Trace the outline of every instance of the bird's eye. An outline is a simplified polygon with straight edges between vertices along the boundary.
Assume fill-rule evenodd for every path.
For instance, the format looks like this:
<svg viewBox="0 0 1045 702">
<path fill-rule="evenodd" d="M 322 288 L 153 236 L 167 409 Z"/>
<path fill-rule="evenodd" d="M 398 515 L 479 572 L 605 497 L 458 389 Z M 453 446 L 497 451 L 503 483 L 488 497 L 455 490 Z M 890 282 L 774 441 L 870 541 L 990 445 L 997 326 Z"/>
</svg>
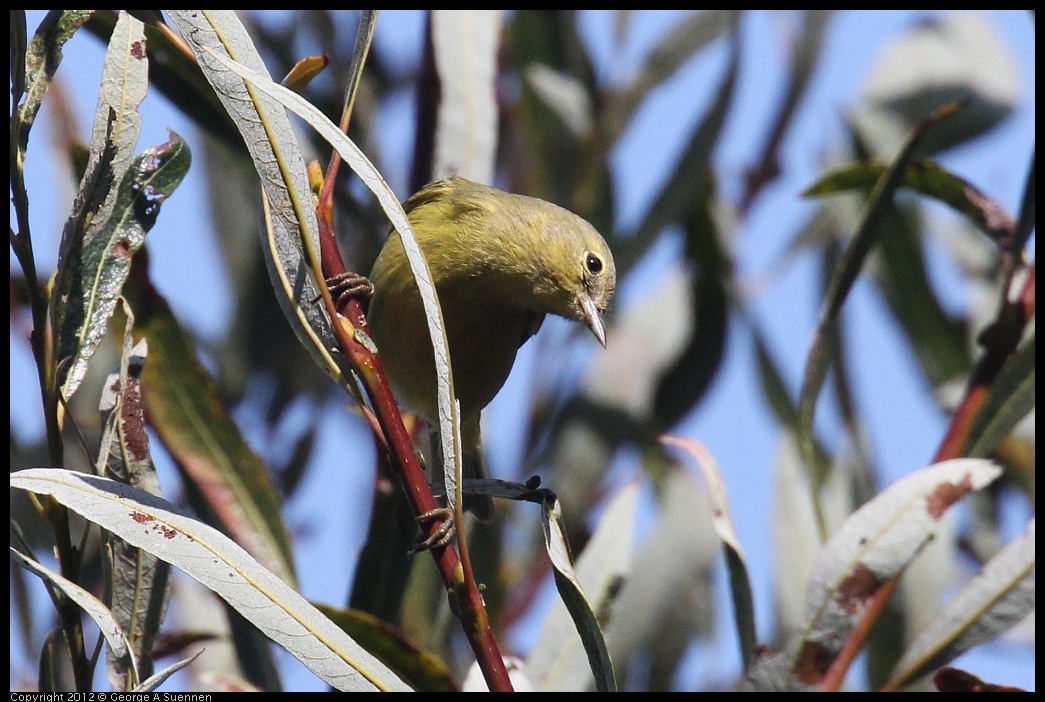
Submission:
<svg viewBox="0 0 1045 702">
<path fill-rule="evenodd" d="M 585 263 L 589 273 L 593 274 L 597 274 L 601 272 L 603 268 L 603 262 L 596 254 L 589 252 L 587 255 Z"/>
</svg>

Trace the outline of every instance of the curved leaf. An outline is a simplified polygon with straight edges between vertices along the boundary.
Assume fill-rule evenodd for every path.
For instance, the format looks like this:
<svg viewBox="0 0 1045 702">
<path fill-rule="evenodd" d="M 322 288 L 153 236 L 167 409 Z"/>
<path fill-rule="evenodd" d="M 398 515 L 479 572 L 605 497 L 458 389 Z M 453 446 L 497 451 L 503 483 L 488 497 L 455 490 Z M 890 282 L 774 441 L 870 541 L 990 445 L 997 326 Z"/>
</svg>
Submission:
<svg viewBox="0 0 1045 702">
<path fill-rule="evenodd" d="M 1035 521 L 1031 520 L 1024 533 L 995 555 L 972 581 L 937 615 L 932 624 L 918 635 L 897 665 L 897 671 L 886 687 L 895 689 L 929 673 L 967 651 L 994 638 L 1031 614 L 1035 608 Z"/>
<path fill-rule="evenodd" d="M 81 245 L 74 244 L 64 250 L 76 252 L 60 263 L 66 283 L 57 289 L 58 296 L 69 295 L 65 308 L 55 313 L 61 318 L 58 354 L 59 363 L 71 358 L 62 386 L 63 396 L 67 399 L 75 392 L 87 371 L 87 364 L 107 329 L 117 301 L 130 271 L 131 257 L 144 244 L 145 236 L 157 219 L 161 205 L 181 183 L 191 163 L 189 146 L 171 130 L 169 143 L 147 149 L 134 159 L 121 178 L 110 215 L 98 230 L 88 230 Z M 63 234 L 63 249 L 66 236 L 79 236 L 75 226 Z"/>
<path fill-rule="evenodd" d="M 132 346 L 133 317 L 124 302 L 127 319 L 119 374 L 111 374 L 103 389 L 101 406 L 104 427 L 96 472 L 162 497 L 159 479 L 153 465 L 142 400 L 141 372 L 146 360 L 147 343 L 144 339 Z M 153 675 L 154 668 L 152 654 L 153 645 L 166 613 L 171 584 L 170 565 L 115 536 L 107 540 L 109 556 L 107 560 L 108 602 L 126 634 L 137 661 L 132 686 Z M 130 671 L 123 660 L 109 656 L 109 677 L 115 691 L 127 691 Z"/>
<path fill-rule="evenodd" d="M 970 492 L 985 487 L 1002 473 L 999 467 L 980 459 L 956 459 L 936 464 L 907 476 L 890 486 L 851 515 L 825 545 L 814 567 L 807 593 L 807 623 L 800 641 L 789 657 L 787 685 L 813 686 L 820 680 L 863 614 L 869 598 L 880 586 L 903 570 L 933 536 L 939 521 L 950 506 Z"/>
<path fill-rule="evenodd" d="M 317 675 L 339 689 L 349 691 L 410 690 L 397 676 L 361 647 L 285 583 L 251 558 L 245 551 L 221 533 L 187 515 L 166 502 L 143 491 L 107 479 L 59 469 L 30 469 L 11 475 L 11 486 L 49 496 L 110 532 L 176 566 L 220 596 L 269 638 L 283 646 Z"/>
<path fill-rule="evenodd" d="M 259 176 L 268 208 L 266 218 L 272 236 L 262 233 L 266 264 L 281 307 L 292 328 L 315 362 L 341 386 L 351 388 L 347 360 L 330 352 L 338 347 L 323 305 L 312 303 L 322 296 L 315 278 L 319 269 L 317 259 L 308 252 L 318 250 L 318 223 L 305 163 L 292 126 L 284 108 L 275 100 L 250 88 L 243 79 L 228 70 L 217 56 L 232 57 L 268 79 L 268 71 L 244 27 L 233 11 L 210 10 L 170 10 L 169 14 L 195 54 L 200 67 L 241 134 Z"/>
<path fill-rule="evenodd" d="M 283 518 L 281 497 L 268 467 L 248 444 L 226 405 L 213 378 L 200 362 L 194 340 L 176 319 L 166 300 L 147 280 L 141 281 L 136 278 L 128 293 L 138 313 L 138 330 L 150 341 L 150 356 L 142 375 L 145 402 L 150 421 L 166 448 L 195 489 L 190 492 L 190 504 L 210 523 L 218 525 L 266 567 L 288 583 L 296 583 L 292 544 Z"/>
<path fill-rule="evenodd" d="M 602 617 L 604 625 L 612 613 L 613 604 L 623 581 L 629 576 L 635 539 L 634 526 L 639 488 L 634 483 L 628 485 L 615 496 L 601 516 L 593 534 L 577 561 L 576 574 L 578 585 L 583 587 L 588 606 Z M 591 684 L 590 653 L 585 657 L 584 637 L 577 635 L 581 624 L 574 613 L 572 623 L 567 616 L 565 596 L 562 603 L 555 603 L 547 615 L 538 640 L 526 662 L 525 673 L 539 691 L 585 689 Z"/>
<path fill-rule="evenodd" d="M 288 89 L 240 64 L 210 50 L 205 50 L 210 57 L 255 88 L 304 119 L 329 143 L 376 197 L 385 214 L 401 237 L 409 264 L 419 289 L 433 346 L 437 380 L 437 392 L 442 458 L 447 471 L 453 466 L 457 466 L 456 473 L 460 474 L 459 450 L 460 434 L 456 401 L 446 334 L 441 310 L 430 270 L 400 202 L 373 164 L 354 142 L 313 105 Z"/>
<path fill-rule="evenodd" d="M 856 232 L 833 274 L 821 308 L 819 321 L 807 359 L 800 393 L 798 437 L 800 450 L 809 470 L 817 464 L 817 450 L 814 432 L 814 418 L 817 401 L 826 376 L 831 357 L 830 341 L 835 337 L 831 329 L 838 324 L 842 307 L 858 277 L 867 257 L 878 238 L 882 219 L 890 208 L 895 190 L 902 184 L 903 175 L 915 152 L 927 133 L 941 121 L 955 114 L 960 107 L 949 105 L 934 113 L 914 130 L 890 167 L 877 181 L 871 194 Z M 814 501 L 820 525 L 823 531 L 823 516 L 819 501 L 819 486 L 822 477 L 811 472 Z"/>
<path fill-rule="evenodd" d="M 742 662 L 746 669 L 754 660 L 758 639 L 755 625 L 753 596 L 743 548 L 736 533 L 730 511 L 725 482 L 711 453 L 702 443 L 689 439 L 665 435 L 660 438 L 662 443 L 680 448 L 692 456 L 700 469 L 707 487 L 707 493 L 712 506 L 712 525 L 722 544 L 722 549 L 730 579 L 730 586 L 734 607 L 735 619 Z"/>
<path fill-rule="evenodd" d="M 617 689 L 613 666 L 602 630 L 575 572 L 567 541 L 559 502 L 552 493 L 545 491 L 546 499 L 542 501 L 542 522 L 545 538 L 545 546 L 553 567 L 553 577 L 561 599 L 573 620 L 587 656 L 589 666 L 594 677 L 596 690 L 600 692 L 611 692 Z M 600 589 L 599 596 L 604 596 L 606 592 Z"/>
<path fill-rule="evenodd" d="M 19 552 L 12 547 L 9 551 L 22 567 L 49 582 L 88 614 L 98 627 L 114 656 L 122 661 L 127 668 L 135 666 L 133 652 L 128 644 L 124 631 L 111 611 L 99 600 L 86 590 L 65 578 L 60 574 Z"/>
<path fill-rule="evenodd" d="M 37 29 L 24 56 L 25 71 L 23 88 L 25 97 L 18 109 L 18 153 L 21 161 L 27 146 L 29 134 L 43 100 L 63 57 L 63 46 L 90 16 L 93 10 L 51 10 Z M 15 99 L 19 99 L 21 95 L 14 95 Z"/>
<path fill-rule="evenodd" d="M 942 202 L 967 217 L 1005 251 L 1012 251 L 1016 243 L 1016 222 L 998 202 L 967 181 L 932 161 L 924 160 L 907 165 L 902 174 L 901 186 Z M 878 161 L 864 161 L 828 173 L 802 194 L 807 197 L 828 195 L 857 190 L 870 191 L 886 171 L 888 166 Z"/>
</svg>

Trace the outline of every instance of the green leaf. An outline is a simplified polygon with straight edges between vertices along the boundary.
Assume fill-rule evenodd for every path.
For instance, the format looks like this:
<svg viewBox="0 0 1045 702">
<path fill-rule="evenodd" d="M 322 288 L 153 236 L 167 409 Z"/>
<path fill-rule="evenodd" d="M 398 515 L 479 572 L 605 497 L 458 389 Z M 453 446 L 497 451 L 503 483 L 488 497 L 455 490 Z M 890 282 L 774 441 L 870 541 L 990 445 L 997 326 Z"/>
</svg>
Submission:
<svg viewBox="0 0 1045 702">
<path fill-rule="evenodd" d="M 377 169 L 357 145 L 312 104 L 264 75 L 228 58 L 222 45 L 209 42 L 225 53 L 220 53 L 209 45 L 193 43 L 201 60 L 210 66 L 208 75 L 229 89 L 230 74 L 235 74 L 244 87 L 250 85 L 249 98 L 229 99 L 230 105 L 241 109 L 244 99 L 252 105 L 261 105 L 261 96 L 289 109 L 306 121 L 328 142 L 375 196 L 383 211 L 401 237 L 410 267 L 419 288 L 432 342 L 437 376 L 439 423 L 443 461 L 447 471 L 455 464 L 460 475 L 458 406 L 454 397 L 452 372 L 443 318 L 431 273 L 400 202 Z M 210 13 L 202 20 L 193 12 L 185 12 L 180 15 L 186 22 L 183 31 L 192 33 L 195 42 L 204 41 L 209 21 L 217 22 L 220 17 L 224 37 L 229 31 L 244 31 L 232 14 Z M 294 197 L 294 213 L 301 216 L 298 191 L 290 190 Z M 320 267 L 311 247 L 309 260 L 312 271 L 318 271 Z M 265 119 L 270 115 L 281 114 L 286 119 L 285 113 L 269 104 Z M 266 162 L 255 157 L 255 162 L 260 174 Z M 286 280 L 280 279 L 284 289 L 290 291 Z M 298 309 L 318 308 L 314 305 L 304 305 Z M 293 248 L 299 245 L 297 241 L 287 241 Z M 242 122 L 244 128 L 251 123 L 249 118 Z M 276 192 L 285 197 L 286 193 L 277 188 Z M 303 236 L 306 243 L 310 239 L 306 232 Z M 283 214 L 290 219 L 290 209 Z M 286 270 L 273 275 L 284 275 Z"/>
<path fill-rule="evenodd" d="M 28 141 L 29 133 L 54 76 L 62 59 L 62 47 L 90 16 L 93 10 L 51 10 L 37 29 L 24 56 L 25 66 L 24 91 L 24 99 L 18 110 L 18 145 L 19 163 L 23 160 Z"/>
<path fill-rule="evenodd" d="M 171 584 L 170 565 L 116 537 L 110 536 L 107 564 L 108 603 L 124 631 L 137 662 L 136 670 L 127 669 L 125 660 L 109 655 L 109 676 L 114 690 L 128 691 L 153 674 L 152 648 L 166 613 Z M 110 375 L 103 389 L 101 404 L 104 427 L 97 467 L 97 473 L 143 489 L 156 496 L 162 496 L 159 480 L 152 462 L 142 400 L 141 373 L 145 360 L 147 344 L 144 340 L 132 346 L 133 317 L 125 307 L 127 318 L 119 373 Z"/>
<path fill-rule="evenodd" d="M 563 600 L 553 605 L 546 617 L 537 642 L 526 662 L 525 671 L 538 690 L 549 691 L 584 690 L 590 687 L 593 673 L 600 689 L 612 689 L 612 666 L 607 680 L 598 680 L 599 676 L 608 674 L 602 668 L 610 664 L 607 651 L 602 651 L 602 628 L 585 634 L 580 627 L 592 625 L 586 610 L 598 612 L 604 626 L 612 618 L 614 606 L 622 582 L 629 577 L 635 541 L 634 526 L 638 495 L 637 485 L 631 484 L 618 492 L 602 514 L 584 551 L 577 560 L 575 573 L 577 593 L 566 594 L 573 589 L 569 565 L 565 564 L 566 572 L 559 576 L 558 569 L 563 564 L 561 558 L 552 562 L 557 570 L 557 583 Z M 546 530 L 546 538 L 561 538 L 561 530 Z M 567 597 L 578 597 L 578 601 L 569 603 Z M 546 540 L 546 547 L 552 549 L 552 543 Z"/>
<path fill-rule="evenodd" d="M 927 628 L 916 637 L 897 665 L 897 671 L 886 688 L 895 689 L 931 672 L 953 660 L 966 651 L 992 640 L 1034 612 L 1035 606 L 1035 520 L 1032 520 L 1023 533 L 995 555 L 971 581 L 940 611 Z"/>
<path fill-rule="evenodd" d="M 343 387 L 351 389 L 349 364 L 345 358 L 329 351 L 338 347 L 323 305 L 312 303 L 322 296 L 316 278 L 322 276 L 316 253 L 318 249 L 318 222 L 304 159 L 286 110 L 275 100 L 250 88 L 244 80 L 229 71 L 215 56 L 230 56 L 247 65 L 270 81 L 268 71 L 243 25 L 232 11 L 170 10 L 169 14 L 195 54 L 201 69 L 240 133 L 259 176 L 266 206 L 266 230 L 261 231 L 266 264 L 278 302 L 297 337 L 319 367 Z"/>
<path fill-rule="evenodd" d="M 542 521 L 545 539 L 545 547 L 553 568 L 553 578 L 561 599 L 574 622 L 588 660 L 588 664 L 594 677 L 596 690 L 600 692 L 612 692 L 617 690 L 613 666 L 600 625 L 578 579 L 566 539 L 559 502 L 552 493 L 545 491 L 546 499 L 542 501 Z M 600 596 L 606 595 L 600 588 Z"/>
<path fill-rule="evenodd" d="M 711 505 L 712 525 L 721 541 L 723 553 L 730 579 L 730 586 L 742 664 L 745 669 L 753 663 L 756 657 L 758 640 L 754 616 L 753 596 L 743 548 L 736 533 L 730 511 L 725 481 L 717 464 L 709 450 L 702 443 L 689 439 L 665 435 L 660 438 L 662 443 L 680 448 L 688 453 L 696 462 L 707 486 L 707 494 Z"/>
<path fill-rule="evenodd" d="M 127 292 L 137 315 L 138 331 L 149 340 L 150 356 L 142 377 L 145 401 L 151 422 L 169 452 L 195 489 L 190 493 L 194 507 L 233 538 L 264 565 L 288 583 L 295 582 L 292 544 L 282 517 L 282 502 L 267 466 L 249 446 L 230 414 L 213 379 L 199 361 L 194 341 L 174 316 L 163 296 L 150 285 L 146 277 L 136 275 Z"/>
<path fill-rule="evenodd" d="M 1015 220 L 995 201 L 969 182 L 954 174 L 932 161 L 924 160 L 906 165 L 901 175 L 900 186 L 940 201 L 968 218 L 1001 247 L 1003 251 L 1012 252 L 1017 241 Z M 802 194 L 808 197 L 829 195 L 855 190 L 870 191 L 886 171 L 888 166 L 878 161 L 863 161 L 827 174 Z"/>
<path fill-rule="evenodd" d="M 691 290 L 691 323 L 688 338 L 672 364 L 659 375 L 654 398 L 653 413 L 658 428 L 663 429 L 674 426 L 697 404 L 707 391 L 723 359 L 728 331 L 730 270 L 720 243 L 720 232 L 710 212 L 713 197 L 709 187 L 696 190 L 694 211 L 690 213 L 686 224 L 687 258 L 695 264 L 688 267 Z"/>
<path fill-rule="evenodd" d="M 957 459 L 936 464 L 906 476 L 883 491 L 847 518 L 824 547 L 813 569 L 807 594 L 807 623 L 800 639 L 789 648 L 790 669 L 787 686 L 815 685 L 819 681 L 866 610 L 868 599 L 881 585 L 902 571 L 934 535 L 940 520 L 948 508 L 971 491 L 980 489 L 1001 475 L 1000 468 L 982 459 Z"/>
<path fill-rule="evenodd" d="M 1035 406 L 1035 376 L 1036 372 L 1035 337 L 1031 336 L 1006 362 L 990 386 L 987 397 L 976 416 L 966 438 L 963 455 L 974 457 L 988 457 L 1000 443 Z"/>
<path fill-rule="evenodd" d="M 97 228 L 89 228 L 80 244 L 73 240 L 80 236 L 75 213 L 63 234 L 63 250 L 67 255 L 60 263 L 63 280 L 56 290 L 55 314 L 60 323 L 57 358 L 67 369 L 62 385 L 63 396 L 68 399 L 80 385 L 87 370 L 87 364 L 105 333 L 130 269 L 132 255 L 143 245 L 147 233 L 155 223 L 161 205 L 177 187 L 187 172 L 191 162 L 191 153 L 185 142 L 172 131 L 168 144 L 147 149 L 132 162 L 120 181 L 110 216 Z"/>
<path fill-rule="evenodd" d="M 936 294 L 931 283 L 922 242 L 921 225 L 910 207 L 893 207 L 885 216 L 880 244 L 881 265 L 875 267 L 873 275 L 886 300 L 890 311 L 903 330 L 907 341 L 911 346 L 929 383 L 935 388 L 961 378 L 971 370 L 972 359 L 968 343 L 968 323 L 949 314 Z"/>
<path fill-rule="evenodd" d="M 731 39 L 729 64 L 712 104 L 704 118 L 694 130 L 674 170 L 647 211 L 646 215 L 634 234 L 624 239 L 615 254 L 618 270 L 628 270 L 646 252 L 653 241 L 669 226 L 680 221 L 684 222 L 695 221 L 697 212 L 711 196 L 709 192 L 715 187 L 710 164 L 734 96 L 740 67 L 739 41 L 734 35 Z M 694 236 L 702 236 L 701 232 L 690 232 Z M 694 193 L 702 194 L 695 198 Z"/>
<path fill-rule="evenodd" d="M 131 543 L 171 563 L 220 596 L 269 638 L 275 641 L 331 685 L 346 691 L 410 690 L 397 676 L 361 647 L 295 591 L 220 532 L 192 518 L 174 506 L 143 491 L 104 478 L 58 469 L 29 469 L 10 476 L 12 487 L 50 496 L 73 511 Z"/>
<path fill-rule="evenodd" d="M 842 307 L 858 277 L 866 259 L 879 237 L 883 218 L 891 207 L 893 195 L 902 182 L 909 162 L 927 132 L 941 121 L 955 114 L 959 108 L 955 105 L 949 105 L 930 116 L 913 132 L 889 169 L 883 172 L 875 185 L 858 226 L 832 277 L 820 311 L 820 318 L 807 359 L 799 401 L 799 419 L 798 434 L 800 450 L 809 470 L 818 464 L 814 428 L 815 407 L 832 357 L 830 343 L 833 336 L 832 327 L 838 323 Z M 811 472 L 814 501 L 822 531 L 824 522 L 818 495 L 822 476 Z"/>
<path fill-rule="evenodd" d="M 405 639 L 400 630 L 372 615 L 355 609 L 344 610 L 317 603 L 317 608 L 346 633 L 391 669 L 413 688 L 427 692 L 454 692 L 458 691 L 451 672 L 443 661 Z"/>
</svg>

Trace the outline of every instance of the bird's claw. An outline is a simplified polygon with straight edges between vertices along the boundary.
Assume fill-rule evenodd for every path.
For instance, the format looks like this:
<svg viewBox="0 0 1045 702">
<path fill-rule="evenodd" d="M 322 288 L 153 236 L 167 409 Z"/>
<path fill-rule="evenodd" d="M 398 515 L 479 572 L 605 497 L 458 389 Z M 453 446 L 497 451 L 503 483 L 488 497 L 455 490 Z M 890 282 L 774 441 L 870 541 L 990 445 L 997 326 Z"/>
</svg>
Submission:
<svg viewBox="0 0 1045 702">
<path fill-rule="evenodd" d="M 453 510 L 448 507 L 442 507 L 423 513 L 416 518 L 418 522 L 423 523 L 438 519 L 443 520 L 437 529 L 425 539 L 419 539 L 411 548 L 408 554 L 413 555 L 425 550 L 441 548 L 447 545 L 456 533 L 456 527 Z"/>
<path fill-rule="evenodd" d="M 326 279 L 326 283 L 335 301 L 335 306 L 340 309 L 343 303 L 353 297 L 359 297 L 369 300 L 373 293 L 373 286 L 369 279 L 357 273 L 345 272 Z"/>
</svg>

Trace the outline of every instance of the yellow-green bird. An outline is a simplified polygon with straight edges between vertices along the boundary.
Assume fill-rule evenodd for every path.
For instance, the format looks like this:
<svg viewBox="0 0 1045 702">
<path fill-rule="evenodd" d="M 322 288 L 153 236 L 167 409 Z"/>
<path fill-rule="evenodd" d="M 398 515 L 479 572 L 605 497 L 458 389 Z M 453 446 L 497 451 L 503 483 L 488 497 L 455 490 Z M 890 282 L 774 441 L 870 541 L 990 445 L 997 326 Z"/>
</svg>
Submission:
<svg viewBox="0 0 1045 702">
<path fill-rule="evenodd" d="M 609 304 L 615 285 L 615 264 L 607 244 L 593 226 L 575 214 L 543 200 L 512 194 L 456 176 L 429 184 L 404 203 L 404 209 L 427 260 L 440 301 L 448 338 L 455 393 L 461 408 L 464 478 L 486 478 L 480 438 L 480 413 L 506 382 L 519 347 L 537 332 L 548 313 L 585 323 L 604 347 L 606 342 L 602 313 Z M 433 426 L 437 424 L 437 390 L 433 352 L 420 294 L 409 267 L 399 233 L 391 233 L 369 276 L 374 289 L 368 311 L 369 327 L 398 400 L 425 418 Z M 489 497 L 469 496 L 465 507 L 484 520 L 490 516 L 493 507 Z"/>
</svg>

